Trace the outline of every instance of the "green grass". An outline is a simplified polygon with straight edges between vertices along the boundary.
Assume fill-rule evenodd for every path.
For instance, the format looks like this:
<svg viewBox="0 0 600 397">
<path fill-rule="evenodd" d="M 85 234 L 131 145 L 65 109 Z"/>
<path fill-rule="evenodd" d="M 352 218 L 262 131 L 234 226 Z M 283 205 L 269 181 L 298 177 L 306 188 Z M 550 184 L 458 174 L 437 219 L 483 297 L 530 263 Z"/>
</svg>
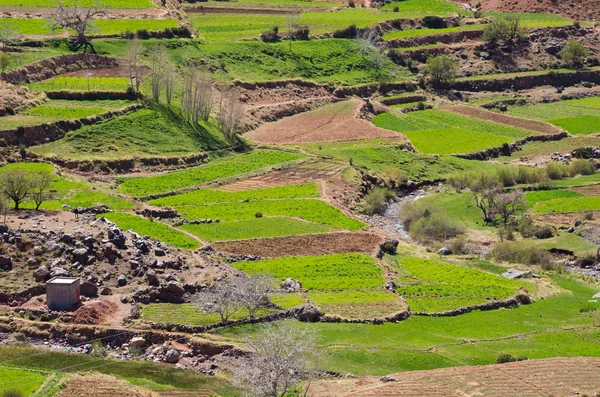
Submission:
<svg viewBox="0 0 600 397">
<path fill-rule="evenodd" d="M 432 154 L 442 154 L 465 153 L 481 150 L 491 147 L 498 146 L 532 134 L 531 132 L 522 129 L 476 119 L 440 110 L 428 110 L 419 112 L 413 112 L 399 117 L 389 114 L 381 114 L 371 120 L 376 126 L 405 134 L 411 141 L 417 150 L 423 153 Z"/>
<path fill-rule="evenodd" d="M 508 159 L 518 159 L 531 156 L 552 154 L 557 151 L 564 152 L 570 152 L 575 149 L 590 146 L 596 146 L 600 145 L 600 138 L 588 136 L 578 136 L 576 137 L 569 137 L 559 141 L 543 142 L 529 142 L 522 146 L 521 150 L 513 153 Z"/>
<path fill-rule="evenodd" d="M 557 188 L 563 188 L 572 187 L 585 186 L 600 183 L 600 172 L 596 172 L 596 173 L 588 175 L 580 176 L 582 175 L 576 177 L 559 180 L 555 180 L 550 182 L 551 185 Z"/>
<path fill-rule="evenodd" d="M 553 27 L 569 25 L 573 23 L 572 20 L 557 14 L 543 13 L 507 13 L 487 12 L 483 15 L 491 17 L 502 18 L 509 16 L 515 16 L 519 18 L 521 26 L 525 28 L 532 28 Z"/>
<path fill-rule="evenodd" d="M 561 198 L 568 198 L 581 197 L 582 194 L 572 191 L 568 190 L 556 189 L 557 190 L 552 190 L 530 191 L 524 193 L 524 199 L 526 203 L 528 208 L 532 208 L 538 203 Z"/>
<path fill-rule="evenodd" d="M 455 5 L 450 2 L 442 0 L 405 0 L 403 1 L 392 2 L 385 5 L 383 9 L 388 10 L 392 10 L 396 7 L 398 7 L 398 12 L 394 12 L 395 18 L 418 18 L 430 15 L 435 15 L 443 17 L 450 16 L 456 13 L 466 14 Z"/>
<path fill-rule="evenodd" d="M 183 370 L 159 363 L 131 360 L 118 360 L 107 358 L 100 358 L 87 355 L 68 353 L 47 349 L 38 349 L 18 346 L 0 345 L 0 355 L 3 360 L 9 360 L 20 367 L 44 370 L 58 370 L 69 373 L 83 372 L 90 370 L 125 379 L 131 383 L 148 386 L 155 390 L 166 389 L 183 389 L 187 390 L 210 389 L 222 396 L 241 396 L 240 392 L 232 387 L 228 381 L 221 377 L 201 374 L 194 370 Z M 26 378 L 22 376 L 21 380 L 35 380 L 34 375 L 29 374 Z"/>
<path fill-rule="evenodd" d="M 25 396 L 29 396 L 39 389 L 48 376 L 38 372 L 21 369 L 16 369 L 5 367 L 0 367 L 0 389 L 4 394 L 8 391 L 20 392 Z"/>
<path fill-rule="evenodd" d="M 403 307 L 398 297 L 391 293 L 378 290 L 348 290 L 344 291 L 311 291 L 306 295 L 311 303 L 318 307 L 326 313 L 340 316 L 346 318 L 356 318 L 360 319 L 375 318 L 381 318 L 393 315 L 401 311 Z"/>
<path fill-rule="evenodd" d="M 575 234 L 564 233 L 549 239 L 537 241 L 533 243 L 537 248 L 547 249 L 549 250 L 553 248 L 571 251 L 580 256 L 589 255 L 594 255 L 598 248 L 597 245 Z M 532 245 L 531 241 L 523 246 Z"/>
<path fill-rule="evenodd" d="M 165 108 L 156 107 L 155 109 L 143 109 L 130 114 L 92 125 L 86 126 L 78 130 L 69 132 L 62 139 L 32 148 L 35 153 L 45 156 L 55 156 L 68 159 L 106 159 L 144 157 L 178 156 L 196 153 L 203 150 L 210 150 L 227 147 L 229 144 L 213 123 L 207 123 L 192 125 L 185 122 L 174 112 Z"/>
<path fill-rule="evenodd" d="M 260 150 L 248 154 L 211 162 L 204 166 L 142 178 L 129 178 L 119 185 L 119 191 L 134 196 L 145 196 L 167 192 L 182 188 L 200 185 L 204 183 L 226 178 L 282 163 L 301 159 L 305 156 L 296 153 L 268 150 Z"/>
<path fill-rule="evenodd" d="M 549 120 L 549 122 L 562 128 L 575 135 L 586 135 L 600 133 L 600 116 L 580 116 L 576 117 L 571 117 L 555 119 Z"/>
<path fill-rule="evenodd" d="M 286 218 L 275 218 L 261 218 L 230 222 L 194 225 L 182 225 L 180 228 L 189 232 L 206 241 L 212 242 L 219 241 L 227 241 L 287 236 L 326 233 L 337 230 L 328 226 Z"/>
<path fill-rule="evenodd" d="M 141 319 L 147 321 L 170 324 L 179 324 L 195 326 L 200 325 L 209 325 L 221 322 L 219 314 L 215 313 L 207 313 L 192 304 L 186 303 L 182 304 L 162 303 L 156 303 L 158 304 L 141 305 Z M 243 308 L 232 315 L 228 320 L 241 320 L 249 317 L 247 310 Z M 258 317 L 278 311 L 271 309 L 261 309 L 255 315 Z"/>
<path fill-rule="evenodd" d="M 251 274 L 269 274 L 280 281 L 290 277 L 301 282 L 303 287 L 308 290 L 333 290 L 356 289 L 374 289 L 382 287 L 385 283 L 381 269 L 377 265 L 374 259 L 366 255 L 358 254 L 336 254 L 334 255 L 289 257 L 250 262 L 238 262 L 232 265 L 238 269 Z"/>
<path fill-rule="evenodd" d="M 505 299 L 514 296 L 520 288 L 527 288 L 530 292 L 535 287 L 528 282 L 520 280 L 508 280 L 498 276 L 472 268 L 413 257 L 388 257 L 387 262 L 404 277 L 397 283 L 396 292 L 404 296 L 409 303 L 414 302 L 419 309 L 413 307 L 412 311 L 439 312 L 454 309 L 488 301 Z M 436 298 L 443 298 L 439 303 Z"/>
<path fill-rule="evenodd" d="M 21 48 L 22 52 L 16 53 L 9 53 L 9 63 L 6 71 L 10 71 L 21 66 L 25 65 L 45 59 L 56 56 L 62 55 L 69 52 L 62 49 L 55 48 L 51 47 L 43 47 L 41 48 Z"/>
<path fill-rule="evenodd" d="M 475 206 L 474 198 L 470 192 L 457 193 L 449 191 L 429 194 L 419 200 L 419 203 L 433 207 L 437 207 L 441 209 L 452 219 L 460 221 L 469 229 L 475 229 L 490 230 L 492 226 L 485 224 L 482 219 L 483 218 L 482 211 Z"/>
<path fill-rule="evenodd" d="M 195 249 L 199 247 L 199 242 L 191 237 L 158 221 L 154 221 L 134 215 L 115 212 L 98 215 L 98 218 L 102 216 L 115 223 L 121 228 L 125 230 L 132 230 L 141 235 L 149 237 L 180 248 L 191 249 Z"/>
<path fill-rule="evenodd" d="M 30 90 L 41 91 L 58 91 L 62 90 L 85 91 L 125 91 L 129 84 L 129 79 L 125 77 L 85 77 L 63 76 L 58 76 L 45 81 L 31 83 L 27 85 Z"/>
<path fill-rule="evenodd" d="M 316 184 L 306 184 L 302 185 L 295 185 L 244 191 L 236 192 L 228 192 L 211 189 L 201 189 L 190 192 L 149 201 L 150 205 L 161 206 L 175 206 L 202 205 L 222 203 L 231 203 L 245 201 L 254 201 L 280 199 L 311 198 L 315 198 L 319 196 Z"/>
<path fill-rule="evenodd" d="M 24 170 L 28 172 L 49 173 L 54 173 L 54 166 L 50 164 L 30 162 L 31 163 L 11 163 L 0 167 L 0 173 L 7 170 L 18 169 Z M 68 191 L 88 188 L 88 185 L 73 181 L 67 178 L 55 176 L 51 182 L 50 189 L 59 193 L 62 194 Z"/>
<path fill-rule="evenodd" d="M 196 206 L 176 207 L 181 216 L 190 220 L 209 219 L 218 219 L 227 221 L 251 219 L 259 212 L 266 217 L 294 217 L 313 222 L 353 231 L 359 230 L 365 226 L 363 222 L 347 217 L 338 209 L 329 205 L 323 201 L 315 199 L 283 199 L 279 200 L 259 201 L 219 204 L 203 206 Z"/>
<path fill-rule="evenodd" d="M 60 32 L 53 29 L 53 21 L 49 19 L 33 18 L 8 18 L 4 19 L 0 19 L 0 27 L 6 25 L 10 26 L 16 30 L 22 35 L 42 35 L 57 34 Z"/>
<path fill-rule="evenodd" d="M 177 27 L 178 23 L 174 20 L 131 19 L 123 20 L 95 20 L 93 24 L 94 28 L 96 34 L 107 35 L 115 35 L 124 33 L 128 31 L 135 32 L 142 29 L 151 31 Z M 53 30 L 53 21 L 48 19 L 34 18 L 11 18 L 7 19 L 0 19 L 0 25 L 11 25 L 23 35 L 41 35 L 60 34 L 61 30 Z"/>
<path fill-rule="evenodd" d="M 102 0 L 99 4 L 104 7 L 115 8 L 153 8 L 155 7 L 150 0 Z M 48 1 L 44 0 L 0 0 L 0 6 L 6 6 L 39 7 L 54 7 L 58 4 L 59 0 L 52 0 Z M 92 7 L 97 5 L 96 0 L 79 0 L 78 5 L 82 7 Z M 70 2 L 66 1 L 65 3 L 67 6 Z"/>
<path fill-rule="evenodd" d="M 444 34 L 451 33 L 467 31 L 482 30 L 485 28 L 485 25 L 479 24 L 475 24 L 471 25 L 464 25 L 453 27 L 437 29 L 412 29 L 396 31 L 387 34 L 382 37 L 385 40 L 389 40 L 402 38 L 417 37 L 440 34 Z"/>
<path fill-rule="evenodd" d="M 535 206 L 532 211 L 533 214 L 567 213 L 591 211 L 600 211 L 600 197 L 576 197 L 572 198 L 561 198 L 543 202 Z"/>
<path fill-rule="evenodd" d="M 269 297 L 270 302 L 280 307 L 288 309 L 303 305 L 307 302 L 303 299 L 296 293 L 277 293 Z"/>
</svg>

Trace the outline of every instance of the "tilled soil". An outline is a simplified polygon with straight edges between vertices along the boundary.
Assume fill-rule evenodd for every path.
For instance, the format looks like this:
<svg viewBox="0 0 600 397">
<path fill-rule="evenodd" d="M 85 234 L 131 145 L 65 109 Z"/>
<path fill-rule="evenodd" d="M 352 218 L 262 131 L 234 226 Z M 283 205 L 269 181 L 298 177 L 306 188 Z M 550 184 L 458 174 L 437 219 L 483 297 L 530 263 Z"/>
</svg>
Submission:
<svg viewBox="0 0 600 397">
<path fill-rule="evenodd" d="M 127 382 L 108 375 L 94 374 L 83 375 L 75 374 L 70 377 L 66 388 L 61 391 L 58 395 L 60 397 L 156 397 L 160 394 L 132 386 Z"/>
<path fill-rule="evenodd" d="M 446 397 L 473 397 L 477 396 L 496 397 L 516 396 L 537 397 L 583 395 L 594 395 L 600 388 L 600 358 L 557 358 L 556 359 L 530 360 L 512 363 L 470 367 L 460 367 L 423 371 L 406 372 L 389 376 L 396 381 L 383 382 L 378 377 L 369 377 L 349 379 L 324 380 L 313 383 L 311 390 L 312 394 L 324 397 L 361 396 Z"/>
<path fill-rule="evenodd" d="M 295 236 L 276 238 L 261 239 L 227 242 L 213 244 L 213 247 L 218 251 L 241 255 L 249 255 L 265 257 L 275 257 L 301 255 L 319 255 L 341 253 L 374 253 L 383 241 L 383 237 L 370 233 L 331 233 L 325 234 Z"/>
</svg>

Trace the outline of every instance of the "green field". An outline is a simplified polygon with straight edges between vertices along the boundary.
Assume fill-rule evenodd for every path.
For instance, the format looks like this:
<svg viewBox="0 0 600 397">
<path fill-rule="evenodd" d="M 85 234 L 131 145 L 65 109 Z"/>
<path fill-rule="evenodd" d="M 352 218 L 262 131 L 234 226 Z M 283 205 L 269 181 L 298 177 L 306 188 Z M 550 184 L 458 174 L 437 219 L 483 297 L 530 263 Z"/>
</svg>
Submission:
<svg viewBox="0 0 600 397">
<path fill-rule="evenodd" d="M 182 304 L 160 303 L 152 304 L 142 305 L 140 319 L 157 323 L 176 324 L 181 324 L 194 326 L 215 324 L 221 322 L 219 314 L 215 313 L 205 313 L 197 307 L 188 303 Z M 231 321 L 244 319 L 249 317 L 247 310 L 243 308 L 230 316 L 229 320 Z M 278 311 L 273 309 L 260 309 L 255 314 L 256 317 L 266 315 Z"/>
<path fill-rule="evenodd" d="M 398 6 L 398 12 L 394 12 L 397 18 L 417 18 L 431 15 L 435 15 L 443 17 L 461 13 L 465 14 L 455 5 L 450 2 L 442 0 L 405 0 L 388 3 L 382 9 L 391 10 Z"/>
<path fill-rule="evenodd" d="M 483 30 L 485 27 L 485 25 L 477 24 L 471 25 L 464 25 L 453 27 L 444 28 L 436 29 L 426 29 L 428 28 L 416 29 L 402 30 L 396 31 L 386 34 L 382 38 L 385 40 L 389 40 L 405 38 L 426 36 L 430 35 L 443 34 L 467 31 Z"/>
<path fill-rule="evenodd" d="M 490 230 L 492 226 L 485 224 L 483 218 L 482 211 L 475 206 L 473 195 L 469 192 L 464 192 L 458 193 L 451 191 L 446 191 L 429 194 L 419 200 L 420 204 L 434 208 L 439 208 L 452 219 L 458 220 L 468 228 L 473 229 L 477 229 Z"/>
<path fill-rule="evenodd" d="M 115 212 L 98 215 L 98 217 L 103 217 L 115 223 L 121 228 L 125 230 L 132 230 L 141 235 L 149 237 L 180 248 L 191 249 L 197 249 L 200 245 L 198 241 L 182 232 L 168 226 L 158 221 L 154 221 L 134 215 Z"/>
<path fill-rule="evenodd" d="M 426 260 L 414 257 L 388 257 L 388 263 L 402 276 L 398 281 L 396 291 L 406 299 L 413 311 L 440 312 L 496 300 L 500 300 L 513 297 L 520 288 L 526 288 L 531 292 L 534 287 L 531 283 L 520 280 L 508 280 L 495 275 L 478 270 L 450 264 L 438 261 Z M 439 302 L 437 298 L 442 298 Z"/>
<path fill-rule="evenodd" d="M 339 316 L 345 318 L 356 318 L 361 319 L 378 318 L 382 318 L 393 315 L 400 312 L 403 308 L 401 302 L 397 296 L 392 293 L 376 290 L 348 290 L 344 291 L 311 291 L 307 293 L 307 298 L 311 303 L 320 308 L 326 313 Z"/>
<path fill-rule="evenodd" d="M 0 167 L 0 173 L 6 170 L 17 169 L 21 169 L 30 172 L 54 173 L 54 167 L 50 164 L 29 162 L 31 163 L 12 163 Z M 59 193 L 74 190 L 87 188 L 90 186 L 63 177 L 55 176 L 52 181 L 50 189 Z"/>
<path fill-rule="evenodd" d="M 259 201 L 195 206 L 176 207 L 181 216 L 190 220 L 209 219 L 218 219 L 228 221 L 251 219 L 258 213 L 262 213 L 266 217 L 288 217 L 301 218 L 308 221 L 354 231 L 359 230 L 365 226 L 363 222 L 347 217 L 338 209 L 329 205 L 323 201 L 315 199 L 282 199 L 278 200 Z"/>
<path fill-rule="evenodd" d="M 127 178 L 118 188 L 124 193 L 139 197 L 168 192 L 182 188 L 200 185 L 204 183 L 226 178 L 287 162 L 301 159 L 305 156 L 295 153 L 267 150 L 260 150 L 248 154 L 215 161 L 203 166 L 144 178 Z"/>
<path fill-rule="evenodd" d="M 27 85 L 30 90 L 45 91 L 58 91 L 62 90 L 85 91 L 125 91 L 129 85 L 129 79 L 125 77 L 82 77 L 58 76 L 44 81 L 32 83 Z"/>
<path fill-rule="evenodd" d="M 133 32 L 141 30 L 155 31 L 178 27 L 176 20 L 129 19 L 123 20 L 113 19 L 111 20 L 95 20 L 93 24 L 94 28 L 96 34 L 105 35 L 115 35 L 122 34 L 128 31 Z M 20 34 L 27 35 L 49 35 L 53 34 L 57 35 L 62 32 L 53 29 L 54 22 L 48 19 L 34 18 L 11 18 L 9 19 L 0 19 L 0 25 L 10 25 L 19 31 Z"/>
<path fill-rule="evenodd" d="M 378 115 L 371 121 L 378 127 L 402 133 L 409 138 L 418 151 L 428 154 L 443 154 L 466 153 L 501 145 L 532 134 L 532 132 L 517 128 L 495 123 L 484 121 L 439 110 L 428 110 L 419 112 L 413 112 L 399 117 L 386 113 Z"/>
<path fill-rule="evenodd" d="M 590 146 L 596 146 L 600 145 L 600 138 L 590 136 L 580 135 L 579 136 L 569 137 L 559 141 L 543 142 L 530 142 L 522 146 L 520 151 L 516 151 L 510 156 L 506 158 L 511 159 L 519 159 L 525 157 L 539 155 L 545 155 L 555 153 L 556 151 L 567 152 L 573 151 L 575 149 Z"/>
<path fill-rule="evenodd" d="M 168 206 L 175 207 L 179 206 L 202 205 L 224 203 L 232 203 L 246 201 L 256 201 L 282 199 L 311 198 L 316 198 L 319 196 L 317 186 L 313 184 L 307 184 L 303 185 L 295 185 L 236 192 L 228 192 L 212 189 L 201 189 L 190 192 L 149 201 L 150 205 L 161 206 Z"/>
<path fill-rule="evenodd" d="M 151 0 L 103 0 L 99 2 L 92 0 L 78 0 L 78 5 L 82 7 L 93 7 L 98 4 L 103 7 L 116 8 L 130 8 L 134 9 L 139 8 L 155 8 Z M 44 0 L 0 0 L 0 6 L 27 7 L 55 7 L 59 2 L 59 0 L 52 0 L 48 1 Z M 66 0 L 65 5 L 68 5 L 70 2 Z"/>
<path fill-rule="evenodd" d="M 229 146 L 229 144 L 213 122 L 199 124 L 194 126 L 183 121 L 175 112 L 165 108 L 143 109 L 142 110 L 95 124 L 67 133 L 63 139 L 35 147 L 31 150 L 40 155 L 74 159 L 105 159 L 145 157 L 182 156 L 205 150 L 212 150 Z"/>
<path fill-rule="evenodd" d="M 600 211 L 600 197 L 575 197 L 571 198 L 560 198 L 540 203 L 533 208 L 532 213 L 537 214 L 564 213 L 596 211 Z"/>
<path fill-rule="evenodd" d="M 270 218 L 260 218 L 229 222 L 193 225 L 189 224 L 179 227 L 193 234 L 203 240 L 211 242 L 266 238 L 273 237 L 279 237 L 297 235 L 326 233 L 336 231 L 334 228 L 324 225 L 287 218 L 272 217 Z"/>
<path fill-rule="evenodd" d="M 578 193 L 573 191 L 560 189 L 552 190 L 529 191 L 525 193 L 524 198 L 528 208 L 533 208 L 537 203 L 563 198 L 568 198 L 581 197 L 582 195 Z"/>
<path fill-rule="evenodd" d="M 0 367 L 0 389 L 4 394 L 8 391 L 19 392 L 24 396 L 29 396 L 39 389 L 44 382 L 46 381 L 47 375 L 37 372 L 20 369 L 4 367 Z"/>
</svg>

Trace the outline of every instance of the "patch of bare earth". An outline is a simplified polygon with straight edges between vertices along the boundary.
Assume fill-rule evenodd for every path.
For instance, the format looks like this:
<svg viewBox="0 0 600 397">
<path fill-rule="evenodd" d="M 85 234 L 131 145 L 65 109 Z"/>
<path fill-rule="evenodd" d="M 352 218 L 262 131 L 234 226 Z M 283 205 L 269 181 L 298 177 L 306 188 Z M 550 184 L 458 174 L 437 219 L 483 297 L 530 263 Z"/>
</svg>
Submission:
<svg viewBox="0 0 600 397">
<path fill-rule="evenodd" d="M 446 107 L 445 109 L 455 113 L 483 120 L 511 126 L 537 132 L 544 134 L 556 134 L 561 132 L 561 129 L 549 123 L 543 122 L 544 121 L 530 120 L 521 118 L 498 113 L 470 106 L 456 104 Z"/>
<path fill-rule="evenodd" d="M 258 143 L 285 144 L 319 142 L 330 142 L 365 139 L 389 138 L 400 137 L 398 133 L 376 127 L 366 120 L 356 117 L 363 101 L 355 99 L 348 101 L 331 104 L 313 111 L 297 115 L 264 125 L 255 130 L 245 134 L 245 137 Z"/>
<path fill-rule="evenodd" d="M 265 257 L 298 256 L 303 255 L 319 255 L 341 253 L 375 253 L 377 249 L 384 239 L 378 235 L 370 233 L 331 233 L 325 234 L 295 236 L 275 238 L 258 239 L 228 242 L 218 243 L 212 245 L 218 251 L 241 255 L 251 255 Z"/>
<path fill-rule="evenodd" d="M 565 396 L 595 394 L 600 388 L 600 358 L 554 358 L 542 360 L 531 360 L 513 363 L 468 367 L 458 367 L 424 371 L 406 372 L 389 376 L 395 381 L 383 383 L 378 377 L 368 377 L 349 379 L 322 380 L 312 383 L 310 394 L 323 397 L 360 396 L 375 396 L 380 397 L 389 396 L 418 397 L 505 397 L 509 396 L 532 397 Z"/>
<path fill-rule="evenodd" d="M 548 13 L 560 14 L 578 20 L 592 20 L 600 18 L 600 0 L 574 0 L 570 1 L 558 0 L 519 0 L 515 1 L 497 0 L 482 0 L 481 3 L 483 11 L 508 12 Z"/>
<path fill-rule="evenodd" d="M 600 196 L 600 184 L 593 184 L 595 185 L 590 185 L 572 188 L 570 190 L 574 191 L 581 194 L 585 196 Z"/>
<path fill-rule="evenodd" d="M 59 393 L 57 397 L 158 397 L 159 395 L 150 391 L 135 387 L 124 381 L 111 376 L 99 374 L 92 374 L 82 375 L 76 374 L 69 377 L 66 388 Z"/>
</svg>

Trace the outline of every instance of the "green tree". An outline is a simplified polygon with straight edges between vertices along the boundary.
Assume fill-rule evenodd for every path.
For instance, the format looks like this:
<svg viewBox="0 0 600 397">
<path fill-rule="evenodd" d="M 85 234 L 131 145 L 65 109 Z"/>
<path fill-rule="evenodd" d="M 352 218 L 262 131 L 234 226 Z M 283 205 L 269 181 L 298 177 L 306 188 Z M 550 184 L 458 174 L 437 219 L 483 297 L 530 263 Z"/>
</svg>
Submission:
<svg viewBox="0 0 600 397">
<path fill-rule="evenodd" d="M 483 40 L 487 42 L 494 43 L 499 41 L 508 42 L 517 42 L 523 35 L 523 30 L 520 23 L 520 18 L 513 16 L 507 16 L 509 17 L 495 19 L 484 28 Z"/>
<path fill-rule="evenodd" d="M 562 60 L 569 66 L 574 68 L 578 68 L 582 67 L 585 59 L 589 54 L 589 51 L 585 48 L 583 44 L 575 40 L 570 40 L 562 50 L 561 55 Z"/>
<path fill-rule="evenodd" d="M 445 85 L 454 82 L 458 73 L 458 63 L 448 56 L 446 55 L 440 55 L 438 56 L 427 58 L 427 63 L 425 71 L 430 77 L 432 82 L 437 85 Z"/>
<path fill-rule="evenodd" d="M 6 53 L 0 53 L 0 72 L 5 72 L 10 62 L 10 56 Z"/>
</svg>

